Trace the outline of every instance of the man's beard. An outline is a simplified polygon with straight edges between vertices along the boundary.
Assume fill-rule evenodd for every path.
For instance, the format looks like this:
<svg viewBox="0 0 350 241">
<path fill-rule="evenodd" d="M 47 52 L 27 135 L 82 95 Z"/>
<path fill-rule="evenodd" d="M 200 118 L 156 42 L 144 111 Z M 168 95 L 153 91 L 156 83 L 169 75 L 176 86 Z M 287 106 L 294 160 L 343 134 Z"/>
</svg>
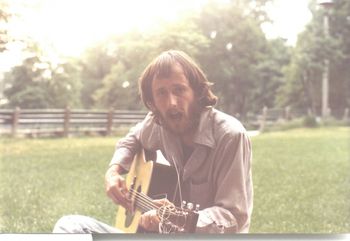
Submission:
<svg viewBox="0 0 350 241">
<path fill-rule="evenodd" d="M 165 114 L 165 116 L 161 113 L 159 111 L 155 111 L 154 113 L 160 124 L 167 130 L 175 134 L 180 135 L 188 134 L 194 131 L 198 127 L 201 110 L 197 104 L 192 104 L 189 108 L 188 115 L 182 111 L 181 111 L 174 109 L 168 110 Z"/>
</svg>

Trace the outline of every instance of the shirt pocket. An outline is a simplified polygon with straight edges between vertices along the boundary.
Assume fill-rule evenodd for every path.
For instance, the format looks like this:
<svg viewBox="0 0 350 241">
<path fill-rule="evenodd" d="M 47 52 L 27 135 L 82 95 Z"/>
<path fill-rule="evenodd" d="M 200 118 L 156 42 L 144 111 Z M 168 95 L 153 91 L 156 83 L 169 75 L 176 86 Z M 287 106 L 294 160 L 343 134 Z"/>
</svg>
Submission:
<svg viewBox="0 0 350 241">
<path fill-rule="evenodd" d="M 208 207 L 211 206 L 213 198 L 214 198 L 213 195 L 209 182 L 197 183 L 190 182 L 190 197 L 191 202 L 195 205 L 198 204 L 200 205 L 200 209 L 203 209 Z"/>
</svg>

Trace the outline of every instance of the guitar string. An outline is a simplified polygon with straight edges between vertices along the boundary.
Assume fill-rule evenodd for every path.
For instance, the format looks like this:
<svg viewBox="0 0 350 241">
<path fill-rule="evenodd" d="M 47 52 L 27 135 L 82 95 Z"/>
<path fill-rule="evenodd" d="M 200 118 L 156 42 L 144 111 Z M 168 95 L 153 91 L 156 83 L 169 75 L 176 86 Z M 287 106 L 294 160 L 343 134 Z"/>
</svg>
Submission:
<svg viewBox="0 0 350 241">
<path fill-rule="evenodd" d="M 140 192 L 139 192 L 133 188 L 129 189 L 140 198 L 136 200 L 138 200 L 140 204 L 138 205 L 142 206 L 141 208 L 145 209 L 147 212 L 147 208 L 149 210 L 154 209 L 159 210 L 159 208 L 158 206 L 154 204 L 152 199 L 146 195 Z M 179 171 L 176 164 L 175 160 L 173 156 L 171 156 L 172 161 L 174 164 L 176 171 L 179 189 L 180 201 L 180 203 L 183 203 L 181 186 L 179 174 Z M 180 213 L 183 213 L 183 208 L 181 207 Z M 173 213 L 177 214 L 174 212 L 168 211 L 169 214 Z M 177 209 L 179 208 L 175 207 L 176 210 L 179 210 Z M 183 216 L 185 216 L 184 214 Z"/>
<path fill-rule="evenodd" d="M 140 192 L 139 192 L 133 188 L 132 187 L 129 191 L 131 195 L 130 194 L 131 197 L 134 193 L 135 200 L 137 203 L 139 208 L 140 208 L 146 211 L 153 209 L 156 209 L 158 217 L 161 219 L 159 228 L 165 233 L 175 232 L 175 230 L 182 229 L 186 226 L 185 225 L 187 219 L 187 215 L 184 215 L 183 210 L 184 212 L 183 207 L 181 207 L 180 212 L 175 212 L 169 211 L 169 208 L 163 206 L 159 207 L 153 203 L 153 200 L 148 196 Z M 175 221 L 177 223 L 182 223 L 182 225 L 178 227 L 176 225 L 172 224 L 167 229 L 164 225 L 168 222 L 169 222 L 169 216 L 171 215 L 175 216 L 177 221 Z M 172 209 L 179 210 L 176 206 L 172 206 Z M 178 220 L 182 218 L 185 218 L 181 222 Z M 170 221 L 170 223 L 173 223 L 173 221 Z"/>
<path fill-rule="evenodd" d="M 160 207 L 157 212 L 157 214 L 160 219 L 160 226 L 169 225 L 169 224 L 173 227 L 177 227 L 174 229 L 183 229 L 186 225 L 187 221 L 187 217 L 185 215 L 181 214 L 182 215 L 176 214 L 178 213 L 172 215 L 173 219 L 174 217 L 176 218 L 171 221 L 170 218 L 171 214 L 172 213 L 167 211 L 167 207 Z"/>
<path fill-rule="evenodd" d="M 143 207 L 140 207 L 144 209 L 147 211 L 154 209 L 158 210 L 163 207 L 158 207 L 158 206 L 154 204 L 152 199 L 146 195 L 133 189 L 130 189 L 131 194 L 135 194 L 139 205 Z M 165 213 L 168 213 L 179 216 L 187 216 L 182 214 L 177 214 L 176 212 L 169 211 Z M 174 206 L 175 210 L 181 213 L 183 213 L 183 209 L 180 209 Z"/>
<path fill-rule="evenodd" d="M 136 191 L 132 189 L 130 189 L 131 191 L 132 192 L 138 196 L 137 202 L 141 208 L 145 210 L 146 211 L 153 209 L 159 210 L 160 209 L 164 207 L 159 207 L 152 202 L 153 200 L 146 195 L 142 193 Z M 175 212 L 169 211 L 165 212 L 166 213 L 167 213 L 179 216 L 186 216 L 183 214 L 179 214 Z M 183 213 L 183 208 L 179 211 L 179 209 L 178 208 L 174 206 L 173 208 L 178 212 Z M 169 207 L 168 209 L 165 210 L 169 210 Z"/>
<path fill-rule="evenodd" d="M 134 194 L 135 198 L 139 198 L 137 200 L 141 202 L 137 202 L 143 205 L 143 207 L 145 207 L 149 210 L 156 209 L 159 207 L 154 204 L 152 199 L 146 195 L 141 195 L 143 194 L 133 189 L 130 189 L 130 193 L 133 194 Z"/>
<path fill-rule="evenodd" d="M 156 209 L 160 209 L 164 207 L 162 206 L 160 207 L 154 204 L 152 199 L 150 198 L 146 195 L 142 193 L 131 189 L 133 193 L 137 196 L 138 200 L 137 198 L 138 204 L 144 205 L 142 206 L 149 209 L 147 210 Z M 175 206 L 170 206 L 178 212 L 182 212 L 185 210 L 181 209 L 180 209 Z M 176 212 L 171 212 L 170 210 L 170 213 L 174 213 Z M 148 207 L 147 205 L 148 203 Z"/>
<path fill-rule="evenodd" d="M 167 207 L 165 207 L 161 206 L 163 207 L 158 207 L 157 211 L 157 215 L 160 217 L 163 217 L 163 219 L 165 219 L 164 217 L 168 216 L 175 216 L 179 218 L 183 217 L 186 218 L 186 215 L 182 213 L 174 212 L 173 212 Z M 146 208 L 145 206 L 141 204 L 141 206 L 139 203 L 139 208 L 140 208 L 145 211 L 147 211 L 149 210 L 147 206 Z"/>
</svg>

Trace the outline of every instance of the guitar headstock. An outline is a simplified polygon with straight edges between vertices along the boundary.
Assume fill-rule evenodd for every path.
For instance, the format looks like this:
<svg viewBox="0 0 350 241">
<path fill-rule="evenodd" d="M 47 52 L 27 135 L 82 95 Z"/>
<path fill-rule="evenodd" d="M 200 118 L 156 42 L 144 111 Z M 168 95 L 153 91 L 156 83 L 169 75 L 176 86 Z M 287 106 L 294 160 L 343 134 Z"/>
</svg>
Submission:
<svg viewBox="0 0 350 241">
<path fill-rule="evenodd" d="M 182 202 L 181 208 L 170 205 L 166 205 L 159 208 L 157 213 L 161 221 L 161 229 L 162 233 L 194 233 L 196 229 L 198 218 L 199 205 L 195 206 L 191 203 Z"/>
</svg>

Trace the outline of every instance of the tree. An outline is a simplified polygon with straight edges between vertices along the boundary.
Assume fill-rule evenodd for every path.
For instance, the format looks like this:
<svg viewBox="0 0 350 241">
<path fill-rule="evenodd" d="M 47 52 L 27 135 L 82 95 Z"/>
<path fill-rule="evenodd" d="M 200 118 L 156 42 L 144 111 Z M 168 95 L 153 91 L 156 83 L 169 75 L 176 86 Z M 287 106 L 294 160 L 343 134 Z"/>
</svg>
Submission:
<svg viewBox="0 0 350 241">
<path fill-rule="evenodd" d="M 330 106 L 333 110 L 333 114 L 337 115 L 341 115 L 344 108 L 349 108 L 350 106 L 350 35 L 350 2 L 345 0 L 338 0 L 334 2 L 333 12 L 331 13 L 330 26 L 330 32 L 332 37 L 337 40 L 335 47 L 339 50 L 332 56 L 335 56 L 331 59 L 330 78 Z"/>
<path fill-rule="evenodd" d="M 7 22 L 11 15 L 10 14 L 7 9 L 8 7 L 7 3 L 4 1 L 0 1 L 0 53 L 6 50 L 6 44 L 8 43 L 9 39 L 8 40 L 8 35 L 6 27 L 5 27 Z"/>
<path fill-rule="evenodd" d="M 114 41 L 116 44 L 116 50 L 114 56 L 114 61 L 109 74 L 107 74 L 103 80 L 101 88 L 96 91 L 94 95 L 94 99 L 99 107 L 122 109 L 126 108 L 131 109 L 139 109 L 143 108 L 138 93 L 138 79 L 144 69 L 152 59 L 163 51 L 171 49 L 177 49 L 185 51 L 194 57 L 198 55 L 201 50 L 207 46 L 207 39 L 201 35 L 195 25 L 189 21 L 185 20 L 179 22 L 162 26 L 162 28 L 146 34 L 136 31 L 132 31 L 125 35 L 117 37 Z"/>
<path fill-rule="evenodd" d="M 285 84 L 285 76 L 284 69 L 289 65 L 292 49 L 286 47 L 284 40 L 280 39 L 274 39 L 267 42 L 265 50 L 261 54 L 262 56 L 256 66 L 257 77 L 255 83 L 254 87 L 252 90 L 252 96 L 250 102 L 254 104 L 250 107 L 250 111 L 257 113 L 263 109 L 263 107 L 273 108 L 278 106 L 278 101 L 276 98 L 277 93 L 281 87 Z"/>
<path fill-rule="evenodd" d="M 208 52 L 202 54 L 200 58 L 209 78 L 214 84 L 214 88 L 219 97 L 219 106 L 227 112 L 234 115 L 245 116 L 248 111 L 257 110 L 262 104 L 267 105 L 272 105 L 275 86 L 275 82 L 281 74 L 273 65 L 277 60 L 272 60 L 273 56 L 279 58 L 277 53 L 272 56 L 269 56 L 272 51 L 260 27 L 262 12 L 253 11 L 248 5 L 253 1 L 233 1 L 227 5 L 218 4 L 212 0 L 202 11 L 197 21 L 203 34 L 210 39 L 210 46 Z M 262 94 L 269 94 L 261 101 L 261 96 L 257 93 L 256 88 L 263 91 L 269 86 L 273 86 L 273 90 L 269 92 L 266 91 Z M 262 4 L 268 1 L 256 1 Z M 278 46 L 282 49 L 282 44 Z"/>
<path fill-rule="evenodd" d="M 350 13 L 350 3 L 345 0 L 336 0 L 332 9 L 328 9 L 328 13 L 330 17 L 330 33 L 329 37 L 325 37 L 323 26 L 324 9 L 318 7 L 315 1 L 311 1 L 310 8 L 313 14 L 313 19 L 306 27 L 305 31 L 299 35 L 297 43 L 292 58 L 290 66 L 286 70 L 286 85 L 280 91 L 278 99 L 283 106 L 289 105 L 296 108 L 307 108 L 311 110 L 318 116 L 321 112 L 322 80 L 322 75 L 324 67 L 324 59 L 330 60 L 330 107 L 333 111 L 341 109 L 342 110 L 350 104 L 350 80 L 349 78 L 350 74 L 348 66 L 350 65 L 350 41 L 349 43 L 350 33 L 349 29 L 350 23 L 349 19 Z"/>
<path fill-rule="evenodd" d="M 96 104 L 96 100 L 93 98 L 97 90 L 102 87 L 103 83 L 103 79 L 110 73 L 112 66 L 116 61 L 114 55 L 115 45 L 112 41 L 106 40 L 94 46 L 93 46 L 86 51 L 82 57 L 80 62 L 81 70 L 81 80 L 82 84 L 81 97 L 81 102 L 84 108 L 93 108 Z"/>
<path fill-rule="evenodd" d="M 33 108 L 48 108 L 50 103 L 46 101 L 48 96 L 41 86 L 42 84 L 38 81 L 42 73 L 40 70 L 35 68 L 35 63 L 39 62 L 39 60 L 36 56 L 25 60 L 21 66 L 17 66 L 13 67 L 11 71 L 5 74 L 4 82 L 5 81 L 7 87 L 4 92 L 5 97 L 8 99 L 10 107 Z"/>
<path fill-rule="evenodd" d="M 110 70 L 102 79 L 101 84 L 92 96 L 96 107 L 103 108 L 128 109 L 140 109 L 142 106 L 139 100 L 138 89 L 137 84 L 139 76 L 151 57 L 151 51 L 149 46 L 152 41 L 147 41 L 141 33 L 136 31 L 131 31 L 129 33 L 115 37 L 112 42 L 115 44 L 110 57 L 114 60 L 110 64 Z"/>
<path fill-rule="evenodd" d="M 23 65 L 13 67 L 11 71 L 5 74 L 4 82 L 7 87 L 4 92 L 5 97 L 7 98 L 9 102 L 8 107 L 32 108 L 63 108 L 67 106 L 75 107 L 80 106 L 79 99 L 80 85 L 79 80 L 81 79 L 77 76 L 78 72 L 74 64 L 66 63 L 57 64 L 36 56 L 25 59 L 22 64 Z"/>
<path fill-rule="evenodd" d="M 214 88 L 220 98 L 219 107 L 232 114 L 238 113 L 243 116 L 249 111 L 260 111 L 263 106 L 273 107 L 277 90 L 282 83 L 282 69 L 289 61 L 289 53 L 282 40 L 267 41 L 260 27 L 261 23 L 267 19 L 262 7 L 268 0 L 264 1 L 255 1 L 257 8 L 251 7 L 252 1 L 234 1 L 228 4 L 220 4 L 211 0 L 198 15 L 184 16 L 180 21 L 170 24 L 163 24 L 160 28 L 148 33 L 142 33 L 138 31 L 132 31 L 125 35 L 119 36 L 112 40 L 115 45 L 112 64 L 107 66 L 110 71 L 104 76 L 100 86 L 93 94 L 93 99 L 97 107 L 112 107 L 117 109 L 124 108 L 136 109 L 141 108 L 137 91 L 137 81 L 142 71 L 153 57 L 165 50 L 176 49 L 185 51 L 201 65 L 211 81 L 215 83 Z"/>
</svg>

